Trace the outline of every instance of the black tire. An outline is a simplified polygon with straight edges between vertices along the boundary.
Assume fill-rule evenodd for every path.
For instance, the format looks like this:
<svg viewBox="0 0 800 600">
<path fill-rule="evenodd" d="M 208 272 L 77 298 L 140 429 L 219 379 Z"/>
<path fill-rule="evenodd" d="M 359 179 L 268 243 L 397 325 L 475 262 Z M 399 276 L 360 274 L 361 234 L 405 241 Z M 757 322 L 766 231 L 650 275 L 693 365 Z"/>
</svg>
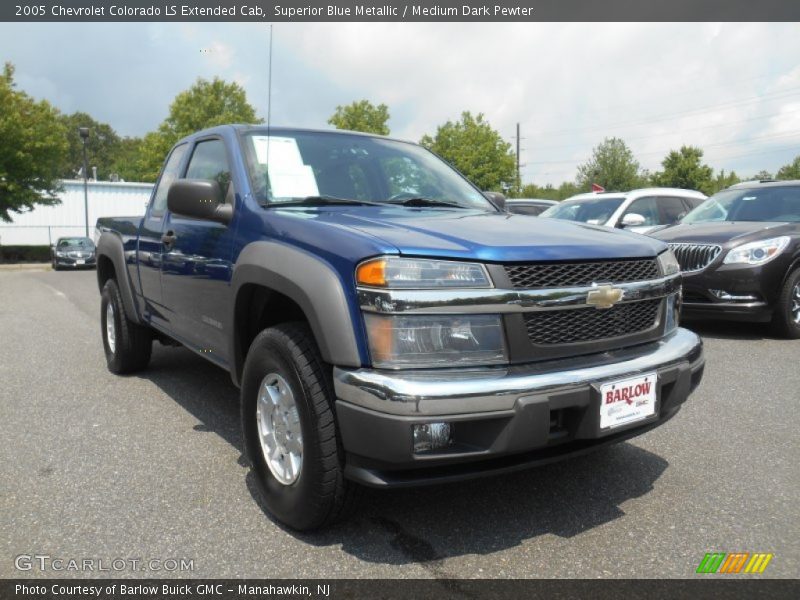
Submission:
<svg viewBox="0 0 800 600">
<path fill-rule="evenodd" d="M 101 295 L 101 330 L 108 369 L 113 373 L 118 374 L 132 373 L 143 369 L 148 365 L 152 350 L 152 332 L 146 327 L 141 326 L 131 321 L 126 315 L 120 292 L 115 280 L 110 278 L 104 286 Z M 113 310 L 114 330 L 114 349 L 111 348 L 107 326 L 108 308 L 109 304 Z"/>
<path fill-rule="evenodd" d="M 794 320 L 794 311 L 800 300 L 795 294 L 800 294 L 800 267 L 788 275 L 782 287 L 777 300 L 772 320 L 773 331 L 781 337 L 792 339 L 800 339 L 800 324 Z"/>
<path fill-rule="evenodd" d="M 358 486 L 344 479 L 344 453 L 338 435 L 334 409 L 330 368 L 323 363 L 310 329 L 304 323 L 288 323 L 264 330 L 252 342 L 245 361 L 241 391 L 241 413 L 246 455 L 250 462 L 264 504 L 269 512 L 286 525 L 296 530 L 306 531 L 322 527 L 341 519 L 353 509 Z M 256 415 L 257 399 L 262 382 L 267 375 L 276 373 L 288 384 L 297 406 L 303 440 L 302 465 L 296 480 L 288 484 L 281 483 L 268 468 L 260 440 Z"/>
<path fill-rule="evenodd" d="M 53 260 L 52 263 L 52 267 L 54 271 L 56 271 L 60 270 L 60 268 L 55 260 Z"/>
</svg>

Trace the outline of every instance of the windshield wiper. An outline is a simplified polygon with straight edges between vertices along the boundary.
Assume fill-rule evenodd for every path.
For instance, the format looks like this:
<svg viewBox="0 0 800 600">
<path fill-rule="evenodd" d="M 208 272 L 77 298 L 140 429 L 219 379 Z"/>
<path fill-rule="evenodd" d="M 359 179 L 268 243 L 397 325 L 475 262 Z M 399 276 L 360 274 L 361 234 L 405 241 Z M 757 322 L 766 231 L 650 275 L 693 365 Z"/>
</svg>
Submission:
<svg viewBox="0 0 800 600">
<path fill-rule="evenodd" d="M 396 201 L 390 201 L 386 203 L 405 206 L 414 207 L 437 206 L 441 206 L 459 208 L 468 208 L 457 203 L 434 199 L 423 197 L 414 197 Z"/>
<path fill-rule="evenodd" d="M 295 200 L 283 202 L 270 202 L 265 206 L 270 207 L 305 206 L 319 206 L 342 205 L 362 205 L 379 206 L 381 203 L 363 200 L 342 198 L 326 195 L 320 195 L 316 196 L 309 196 Z"/>
</svg>

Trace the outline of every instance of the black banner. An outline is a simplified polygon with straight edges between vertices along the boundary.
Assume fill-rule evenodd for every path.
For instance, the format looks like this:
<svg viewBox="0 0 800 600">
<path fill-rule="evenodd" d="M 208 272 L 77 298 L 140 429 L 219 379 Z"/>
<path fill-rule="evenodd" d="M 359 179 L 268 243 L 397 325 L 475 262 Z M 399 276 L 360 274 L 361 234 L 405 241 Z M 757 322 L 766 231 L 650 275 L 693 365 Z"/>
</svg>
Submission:
<svg viewBox="0 0 800 600">
<path fill-rule="evenodd" d="M 432 2 L 393 0 L 354 1 L 350 0 L 165 0 L 4 0 L 0 5 L 0 21 L 20 22 L 155 21 L 230 21 L 275 22 L 298 21 L 317 22 L 376 21 L 413 22 L 417 21 L 532 22 L 574 21 L 585 22 L 648 22 L 663 21 L 686 22 L 722 21 L 733 22 L 758 21 L 800 21 L 800 2 L 781 0 L 458 0 L 439 0 Z"/>
<path fill-rule="evenodd" d="M 38 599 L 67 600 L 136 600 L 213 598 L 217 600 L 282 598 L 287 599 L 340 600 L 351 599 L 387 600 L 435 598 L 439 600 L 474 598 L 503 600 L 541 598 L 550 600 L 584 598 L 617 600 L 623 599 L 671 600 L 676 598 L 707 599 L 766 599 L 799 597 L 800 589 L 797 580 L 757 579 L 732 576 L 726 579 L 722 578 L 679 580 L 451 580 L 178 580 L 88 580 L 0 580 L 0 597 L 4 600 Z"/>
</svg>

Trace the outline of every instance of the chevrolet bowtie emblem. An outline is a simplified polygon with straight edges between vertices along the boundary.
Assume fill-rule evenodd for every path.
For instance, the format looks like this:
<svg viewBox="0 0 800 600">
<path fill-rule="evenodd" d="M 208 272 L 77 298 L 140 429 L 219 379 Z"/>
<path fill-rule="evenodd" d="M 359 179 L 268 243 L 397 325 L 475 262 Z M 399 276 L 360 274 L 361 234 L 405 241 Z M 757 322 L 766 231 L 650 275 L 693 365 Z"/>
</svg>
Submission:
<svg viewBox="0 0 800 600">
<path fill-rule="evenodd" d="M 624 290 L 607 285 L 598 286 L 587 294 L 587 304 L 592 305 L 599 309 L 605 309 L 610 308 L 622 299 L 624 294 Z"/>
</svg>

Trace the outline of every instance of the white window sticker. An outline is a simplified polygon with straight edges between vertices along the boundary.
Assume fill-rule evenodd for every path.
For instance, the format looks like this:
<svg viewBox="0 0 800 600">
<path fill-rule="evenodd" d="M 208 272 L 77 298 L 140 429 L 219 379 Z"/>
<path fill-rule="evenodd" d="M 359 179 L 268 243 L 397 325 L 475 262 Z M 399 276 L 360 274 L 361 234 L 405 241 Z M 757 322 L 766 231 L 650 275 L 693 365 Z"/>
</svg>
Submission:
<svg viewBox="0 0 800 600">
<path fill-rule="evenodd" d="M 267 165 L 268 174 L 273 198 L 300 198 L 319 195 L 317 182 L 311 167 L 304 164 L 295 139 L 286 137 L 264 136 L 253 136 L 253 142 L 257 160 L 260 164 Z"/>
</svg>

